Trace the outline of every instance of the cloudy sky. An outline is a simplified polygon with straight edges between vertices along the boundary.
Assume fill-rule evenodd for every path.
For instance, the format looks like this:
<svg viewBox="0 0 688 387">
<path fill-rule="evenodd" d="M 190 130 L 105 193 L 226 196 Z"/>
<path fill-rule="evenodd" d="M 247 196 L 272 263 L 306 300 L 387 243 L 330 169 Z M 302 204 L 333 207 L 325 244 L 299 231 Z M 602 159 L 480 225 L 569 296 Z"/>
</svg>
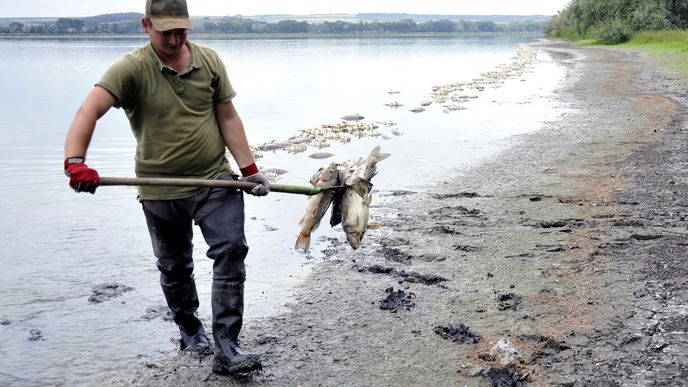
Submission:
<svg viewBox="0 0 688 387">
<path fill-rule="evenodd" d="M 350 13 L 380 12 L 385 13 L 448 14 L 461 15 L 475 14 L 484 15 L 553 15 L 566 6 L 570 0 L 234 0 L 188 0 L 190 14 L 197 16 L 210 16 L 276 14 Z M 144 12 L 145 0 L 23 0 L 21 1 L 4 1 L 0 10 L 0 17 L 76 17 L 91 16 L 108 13 L 129 12 Z"/>
</svg>

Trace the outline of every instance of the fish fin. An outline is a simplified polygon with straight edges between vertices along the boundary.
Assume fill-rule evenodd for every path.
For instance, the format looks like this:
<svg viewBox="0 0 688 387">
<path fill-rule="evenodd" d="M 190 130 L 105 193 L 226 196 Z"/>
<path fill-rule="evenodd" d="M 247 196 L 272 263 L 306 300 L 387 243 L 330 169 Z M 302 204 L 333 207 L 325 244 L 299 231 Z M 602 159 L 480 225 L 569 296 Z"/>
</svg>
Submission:
<svg viewBox="0 0 688 387">
<path fill-rule="evenodd" d="M 374 156 L 377 157 L 380 153 L 380 145 L 376 145 L 372 150 L 371 149 L 370 156 Z"/>
<path fill-rule="evenodd" d="M 296 250 L 303 250 L 303 252 L 307 252 L 309 251 L 310 239 L 310 235 L 305 235 L 300 233 L 296 240 L 295 247 Z"/>
<path fill-rule="evenodd" d="M 378 162 L 386 159 L 392 155 L 389 153 L 381 153 L 377 156 L 377 160 Z"/>
</svg>

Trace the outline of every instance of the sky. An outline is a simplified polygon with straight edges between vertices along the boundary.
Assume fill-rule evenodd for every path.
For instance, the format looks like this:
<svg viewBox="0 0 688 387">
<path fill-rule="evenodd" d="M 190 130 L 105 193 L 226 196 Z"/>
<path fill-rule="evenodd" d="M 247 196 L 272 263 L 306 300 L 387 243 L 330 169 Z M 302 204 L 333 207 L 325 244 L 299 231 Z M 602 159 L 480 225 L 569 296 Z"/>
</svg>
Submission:
<svg viewBox="0 0 688 387">
<path fill-rule="evenodd" d="M 358 13 L 397 13 L 463 15 L 553 15 L 566 6 L 570 0 L 233 0 L 187 0 L 190 14 L 194 16 L 209 16 L 281 14 L 301 15 L 310 14 Z M 92 16 L 109 13 L 132 12 L 144 12 L 145 0 L 17 0 L 4 1 L 0 10 L 0 17 L 79 17 Z"/>
</svg>

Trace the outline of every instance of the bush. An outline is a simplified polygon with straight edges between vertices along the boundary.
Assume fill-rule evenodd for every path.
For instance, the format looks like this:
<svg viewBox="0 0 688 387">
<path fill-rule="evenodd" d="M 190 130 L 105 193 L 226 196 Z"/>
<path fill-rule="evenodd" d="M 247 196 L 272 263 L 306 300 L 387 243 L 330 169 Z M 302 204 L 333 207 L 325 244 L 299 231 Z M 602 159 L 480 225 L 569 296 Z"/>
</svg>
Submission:
<svg viewBox="0 0 688 387">
<path fill-rule="evenodd" d="M 614 19 L 614 20 L 596 25 L 591 31 L 591 36 L 599 39 L 601 43 L 608 44 L 615 44 L 627 42 L 632 36 L 632 31 L 625 23 L 618 19 Z"/>
</svg>

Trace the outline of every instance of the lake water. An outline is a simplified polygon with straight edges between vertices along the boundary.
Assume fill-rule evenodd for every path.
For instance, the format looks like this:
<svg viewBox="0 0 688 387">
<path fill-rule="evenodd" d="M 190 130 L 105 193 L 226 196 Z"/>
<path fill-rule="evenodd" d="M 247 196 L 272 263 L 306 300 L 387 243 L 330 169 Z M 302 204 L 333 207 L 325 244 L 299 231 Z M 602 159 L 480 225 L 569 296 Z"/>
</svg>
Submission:
<svg viewBox="0 0 688 387">
<path fill-rule="evenodd" d="M 62 169 L 64 135 L 81 101 L 110 64 L 145 40 L 0 40 L 3 70 L 0 74 L 0 174 L 3 178 L 0 231 L 0 250 L 3 273 L 0 283 L 0 385 L 55 385 L 94 384 L 119 370 L 176 353 L 177 328 L 154 312 L 165 310 L 150 242 L 134 187 L 100 187 L 95 195 L 73 193 Z M 234 102 L 244 121 L 250 142 L 255 145 L 274 140 L 285 140 L 301 130 L 341 121 L 340 116 L 356 113 L 365 116 L 364 123 L 394 121 L 394 126 L 379 125 L 383 135 L 397 128 L 403 135 L 358 139 L 296 154 L 279 151 L 264 152 L 258 165 L 288 170 L 279 183 L 305 185 L 318 167 L 332 160 L 359 159 L 377 145 L 392 156 L 381 163 L 374 181 L 378 207 L 395 190 L 417 190 L 480 162 L 504 149 L 512 136 L 540 129 L 543 122 L 556 120 L 565 108 L 553 105 L 551 94 L 566 77 L 566 68 L 551 55 L 541 50 L 525 72 L 483 91 L 472 91 L 464 110 L 447 113 L 436 103 L 420 114 L 408 111 L 431 97 L 433 87 L 480 78 L 482 73 L 513 63 L 519 43 L 533 41 L 534 36 L 491 36 L 248 40 L 194 40 L 220 52 L 238 95 Z M 326 221 L 314 235 L 310 256 L 293 250 L 306 200 L 304 196 L 274 193 L 265 198 L 247 198 L 247 238 L 251 249 L 247 259 L 246 322 L 280 313 L 293 296 L 294 288 L 320 260 L 332 259 L 321 252 L 331 246 L 327 238 L 345 239 L 341 229 L 331 229 Z M 134 141 L 124 114 L 114 108 L 100 120 L 89 151 L 88 163 L 103 176 L 133 176 Z M 200 315 L 210 331 L 210 296 L 211 262 L 205 256 L 205 245 L 198 231 L 195 238 L 196 274 L 201 301 Z M 88 301 L 95 285 L 118 283 L 135 289 L 98 305 Z M 307 157 L 318 150 L 335 154 L 330 160 L 318 160 Z M 375 221 L 381 207 L 371 209 L 371 222 Z M 404 105 L 395 109 L 385 105 L 393 101 Z"/>
</svg>

